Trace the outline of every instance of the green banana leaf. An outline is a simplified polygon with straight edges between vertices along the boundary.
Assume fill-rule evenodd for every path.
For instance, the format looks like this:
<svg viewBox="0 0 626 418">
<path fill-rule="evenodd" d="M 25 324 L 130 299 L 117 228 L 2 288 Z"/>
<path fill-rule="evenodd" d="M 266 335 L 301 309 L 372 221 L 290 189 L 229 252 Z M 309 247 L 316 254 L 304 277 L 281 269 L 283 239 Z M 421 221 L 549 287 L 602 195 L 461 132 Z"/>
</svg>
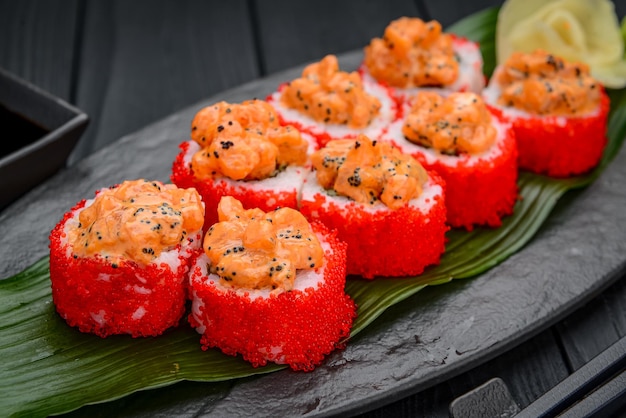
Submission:
<svg viewBox="0 0 626 418">
<path fill-rule="evenodd" d="M 255 369 L 239 358 L 224 355 L 218 350 L 201 351 L 198 334 L 187 325 L 182 325 L 160 337 L 137 339 L 121 336 L 104 339 L 79 332 L 69 327 L 56 313 L 52 302 L 49 282 L 48 259 L 44 258 L 16 276 L 0 281 L 0 355 L 3 365 L 0 371 L 0 406 L 3 416 L 44 416 L 72 411 L 84 405 L 115 400 L 140 390 L 162 387 L 185 380 L 211 382 L 223 382 L 248 376 L 273 372 L 285 367 L 274 365 Z M 352 331 L 352 337 L 362 331 L 387 309 L 426 287 L 477 275 L 498 264 L 529 242 L 545 220 L 560 197 L 569 190 L 589 185 L 616 155 L 626 135 L 626 92 L 611 91 L 612 107 L 608 132 L 609 142 L 600 165 L 590 175 L 559 180 L 522 172 L 519 178 L 520 192 L 523 198 L 518 202 L 513 215 L 505 219 L 501 229 L 478 228 L 470 232 L 455 230 L 449 232 L 447 249 L 439 266 L 429 269 L 419 277 L 377 280 L 370 281 L 349 277 L 347 291 L 358 305 L 358 316 Z M 480 42 L 485 60 L 485 74 L 490 75 L 495 65 L 494 33 L 498 10 L 494 8 L 472 15 L 447 30 Z"/>
</svg>

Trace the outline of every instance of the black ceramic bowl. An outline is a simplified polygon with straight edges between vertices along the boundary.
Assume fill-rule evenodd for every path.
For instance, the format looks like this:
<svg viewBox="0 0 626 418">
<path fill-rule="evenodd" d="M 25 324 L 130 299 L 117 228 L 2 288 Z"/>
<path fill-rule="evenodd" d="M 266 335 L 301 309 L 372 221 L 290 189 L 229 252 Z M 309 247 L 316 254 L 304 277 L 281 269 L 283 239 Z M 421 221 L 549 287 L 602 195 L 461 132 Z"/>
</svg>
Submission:
<svg viewBox="0 0 626 418">
<path fill-rule="evenodd" d="M 0 125 L 3 131 L 0 143 L 0 211 L 23 194 L 65 166 L 68 157 L 88 124 L 88 118 L 86 114 L 62 100 L 0 68 Z"/>
</svg>

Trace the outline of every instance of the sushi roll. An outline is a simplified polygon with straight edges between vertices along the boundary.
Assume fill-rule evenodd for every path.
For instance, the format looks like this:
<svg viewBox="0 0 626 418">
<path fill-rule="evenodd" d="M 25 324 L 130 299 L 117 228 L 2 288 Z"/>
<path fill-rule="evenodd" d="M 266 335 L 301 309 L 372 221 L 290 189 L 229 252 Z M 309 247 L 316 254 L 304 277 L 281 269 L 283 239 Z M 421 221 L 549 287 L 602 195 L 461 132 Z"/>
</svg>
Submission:
<svg viewBox="0 0 626 418">
<path fill-rule="evenodd" d="M 597 165 L 607 143 L 607 117 L 609 110 L 609 99 L 602 85 L 590 76 L 588 65 L 581 63 L 572 63 L 542 50 L 537 50 L 532 53 L 514 53 L 501 65 L 496 68 L 487 88 L 483 92 L 484 99 L 494 113 L 511 122 L 517 139 L 519 155 L 519 167 L 524 170 L 555 177 L 566 177 L 585 173 Z"/>
<path fill-rule="evenodd" d="M 289 365 L 293 370 L 311 371 L 333 350 L 344 347 L 356 314 L 356 305 L 345 292 L 345 274 L 346 244 L 342 242 L 322 224 L 308 222 L 296 209 L 282 208 L 266 213 L 258 208 L 244 209 L 240 202 L 231 197 L 223 197 L 219 205 L 219 221 L 208 230 L 203 243 L 204 251 L 196 260 L 190 276 L 192 307 L 189 321 L 201 336 L 202 349 L 216 347 L 228 355 L 240 355 L 255 367 L 264 365 L 270 362 Z"/>
<path fill-rule="evenodd" d="M 415 96 L 405 116 L 394 123 L 384 138 L 415 158 L 427 169 L 436 171 L 446 181 L 447 222 L 451 227 L 463 227 L 470 231 L 477 225 L 496 227 L 501 225 L 502 217 L 512 214 L 518 195 L 517 181 L 518 173 L 516 140 L 510 125 L 491 114 L 480 96 L 470 92 L 457 92 L 445 97 L 434 92 L 421 92 Z"/>
<path fill-rule="evenodd" d="M 157 336 L 177 324 L 184 314 L 187 297 L 186 279 L 192 257 L 201 245 L 204 210 L 200 195 L 193 189 L 180 189 L 173 185 L 139 179 L 97 191 L 94 199 L 82 200 L 66 213 L 50 234 L 50 275 L 53 301 L 57 311 L 67 323 L 83 332 L 105 337 L 116 334 L 129 334 L 135 337 Z"/>
<path fill-rule="evenodd" d="M 366 78 L 371 78 L 384 85 L 392 87 L 398 99 L 403 100 L 409 99 L 420 90 L 434 90 L 443 94 L 462 91 L 480 93 L 485 85 L 485 78 L 483 74 L 483 59 L 478 44 L 467 39 L 443 32 L 440 22 L 434 20 L 426 22 L 418 18 L 402 17 L 393 21 L 386 27 L 382 38 L 374 38 L 364 49 L 364 59 L 360 69 Z"/>
<path fill-rule="evenodd" d="M 241 103 L 220 102 L 204 108 L 197 112 L 192 122 L 191 140 L 179 144 L 180 151 L 172 164 L 171 181 L 180 187 L 197 189 L 205 204 L 205 230 L 217 221 L 217 207 L 221 198 L 228 195 L 238 198 L 245 207 L 269 210 L 279 207 L 297 207 L 297 198 L 305 174 L 309 152 L 315 148 L 315 140 L 292 126 L 280 126 L 277 113 L 267 102 L 260 100 L 249 100 Z"/>
<path fill-rule="evenodd" d="M 366 83 L 357 71 L 349 72 L 340 70 L 337 58 L 333 55 L 327 55 L 321 61 L 310 64 L 303 71 L 301 77 L 281 85 L 277 91 L 269 95 L 267 100 L 277 111 L 283 123 L 293 125 L 302 131 L 314 135 L 320 148 L 331 139 L 342 138 L 355 138 L 360 132 L 372 138 L 377 138 L 397 115 L 398 108 L 390 89 L 372 81 Z"/>
<path fill-rule="evenodd" d="M 347 272 L 370 280 L 377 276 L 396 277 L 419 275 L 427 266 L 438 264 L 445 249 L 445 234 L 448 229 L 446 223 L 445 186 L 440 176 L 433 172 L 428 172 L 415 160 L 387 143 L 371 140 L 362 134 L 356 140 L 344 139 L 333 140 L 312 155 L 313 169 L 303 187 L 300 210 L 309 220 L 323 222 L 327 227 L 338 230 L 338 236 L 348 244 L 347 261 Z"/>
</svg>

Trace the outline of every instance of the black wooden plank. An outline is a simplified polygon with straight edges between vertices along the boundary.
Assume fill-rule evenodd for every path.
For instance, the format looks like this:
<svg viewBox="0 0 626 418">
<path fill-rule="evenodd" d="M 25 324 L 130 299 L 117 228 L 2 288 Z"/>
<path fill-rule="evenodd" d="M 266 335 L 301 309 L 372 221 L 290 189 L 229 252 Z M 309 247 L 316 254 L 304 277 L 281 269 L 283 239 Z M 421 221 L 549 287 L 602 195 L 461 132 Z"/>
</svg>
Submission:
<svg viewBox="0 0 626 418">
<path fill-rule="evenodd" d="M 612 403 L 614 399 L 626 394 L 626 338 L 622 338 L 573 373 L 537 400 L 521 411 L 518 418 L 532 418 L 540 416 L 555 416 L 566 410 L 561 416 L 575 417 L 592 416 L 591 411 L 595 409 L 597 416 L 608 416 L 608 413 L 600 414 L 601 405 L 606 405 L 606 409 L 621 407 L 626 399 L 616 405 Z"/>
<path fill-rule="evenodd" d="M 0 65 L 8 71 L 69 102 L 73 102 L 72 91 L 72 70 L 77 23 L 79 12 L 77 0 L 54 0 L 43 2 L 35 0 L 16 1 L 12 0 L 0 0 Z"/>
<path fill-rule="evenodd" d="M 417 0 L 419 7 L 427 18 L 438 20 L 445 28 L 460 19 L 467 16 L 472 13 L 494 6 L 499 6 L 503 4 L 505 0 L 474 0 L 470 1 L 448 0 Z M 617 0 L 611 0 L 615 7 L 615 12 L 620 19 L 626 15 L 626 2 Z"/>
<path fill-rule="evenodd" d="M 626 277 L 622 279 L 597 298 L 559 324 L 557 328 L 563 343 L 563 347 L 572 371 L 577 370 L 621 338 L 626 336 L 626 310 L 623 305 L 626 300 Z"/>
<path fill-rule="evenodd" d="M 626 2 L 622 1 L 614 0 L 612 0 L 614 4 L 616 14 L 620 20 L 626 17 Z"/>
<path fill-rule="evenodd" d="M 439 21 L 443 25 L 444 29 L 462 18 L 467 16 L 475 12 L 494 6 L 498 6 L 502 4 L 504 0 L 475 0 L 469 1 L 447 0 L 416 0 L 423 5 L 419 8 L 424 11 L 427 18 Z"/>
<path fill-rule="evenodd" d="M 259 45 L 266 72 L 271 73 L 307 62 L 319 60 L 327 54 L 335 54 L 365 47 L 373 37 L 381 36 L 389 21 L 405 15 L 418 16 L 418 11 L 413 0 L 366 1 L 346 0 L 322 0 L 314 2 L 307 2 L 284 0 L 256 1 L 254 8 L 258 19 Z"/>
<path fill-rule="evenodd" d="M 78 90 L 78 105 L 92 117 L 92 123 L 73 156 L 74 160 L 195 102 L 216 93 L 258 77 L 259 73 L 248 10 L 245 0 L 222 2 L 206 2 L 194 0 L 173 1 L 169 0 L 151 1 L 144 0 L 130 2 L 129 1 L 85 2 L 86 14 Z M 181 139 L 185 137 L 186 132 L 181 132 Z"/>
</svg>

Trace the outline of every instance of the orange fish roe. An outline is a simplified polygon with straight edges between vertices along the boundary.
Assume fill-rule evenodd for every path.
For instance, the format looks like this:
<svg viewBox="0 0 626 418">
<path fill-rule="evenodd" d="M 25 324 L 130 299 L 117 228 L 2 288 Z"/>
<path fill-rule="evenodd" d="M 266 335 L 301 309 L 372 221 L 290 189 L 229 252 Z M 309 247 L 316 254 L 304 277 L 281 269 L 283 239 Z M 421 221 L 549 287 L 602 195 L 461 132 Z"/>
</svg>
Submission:
<svg viewBox="0 0 626 418">
<path fill-rule="evenodd" d="M 289 164 L 302 165 L 306 163 L 308 144 L 297 129 L 291 126 L 281 126 L 278 116 L 272 105 L 260 100 L 250 100 L 237 104 L 222 102 L 201 109 L 194 117 L 191 130 L 191 138 L 203 148 L 194 154 L 191 164 L 195 177 L 201 180 L 224 176 L 236 180 L 255 180 L 262 179 L 275 175 L 276 171 Z"/>
<path fill-rule="evenodd" d="M 178 190 L 170 185 L 140 180 L 126 183 L 112 189 L 99 191 L 93 201 L 82 200 L 67 213 L 50 233 L 50 275 L 53 301 L 57 311 L 68 324 L 84 332 L 104 337 L 116 334 L 129 334 L 136 337 L 161 335 L 168 328 L 177 325 L 184 312 L 187 294 L 185 279 L 192 257 L 199 249 L 201 243 L 203 214 L 197 212 L 203 208 L 193 190 Z"/>
<path fill-rule="evenodd" d="M 364 89 L 360 75 L 356 72 L 349 72 L 340 71 L 337 58 L 333 55 L 327 55 L 321 61 L 308 65 L 302 73 L 302 77 L 295 79 L 283 86 L 281 93 L 281 103 L 290 108 L 295 109 L 309 116 L 319 122 L 334 124 L 342 124 L 354 129 L 362 129 L 369 125 L 378 114 L 381 108 L 381 102 L 375 97 L 367 93 Z"/>
<path fill-rule="evenodd" d="M 365 135 L 359 135 L 356 140 L 346 139 L 331 140 L 325 147 L 317 151 L 311 156 L 312 164 L 316 171 L 317 180 L 324 189 L 333 189 L 338 195 L 346 196 L 357 202 L 372 205 L 380 201 L 392 209 L 397 209 L 405 205 L 411 200 L 419 197 L 427 180 L 427 173 L 420 164 L 409 155 L 403 155 L 400 151 L 389 144 L 372 141 Z"/>
<path fill-rule="evenodd" d="M 323 250 L 309 223 L 301 213 L 292 208 L 280 208 L 268 213 L 258 208 L 245 210 L 240 202 L 232 197 L 227 196 L 222 198 L 218 206 L 219 222 L 211 226 L 205 235 L 203 248 L 211 263 L 210 272 L 219 276 L 223 286 L 235 288 L 255 289 L 270 288 L 274 294 L 292 290 L 297 269 L 311 269 L 322 266 L 323 260 Z"/>
<path fill-rule="evenodd" d="M 367 279 L 378 277 L 397 277 L 420 275 L 427 266 L 438 264 L 445 249 L 445 234 L 447 230 L 445 198 L 446 194 L 444 181 L 435 172 L 430 172 L 421 196 L 394 210 L 380 203 L 374 206 L 358 203 L 345 197 L 331 195 L 317 183 L 314 172 L 308 177 L 303 189 L 300 210 L 309 220 L 322 222 L 329 228 L 337 231 L 339 238 L 348 243 L 347 262 L 347 274 L 362 276 Z"/>
<path fill-rule="evenodd" d="M 570 63 L 559 57 L 542 50 L 537 50 L 531 53 L 514 52 L 494 76 L 501 89 L 501 94 L 498 103 L 503 106 L 512 107 L 537 115 L 576 115 L 588 113 L 599 106 L 601 90 L 597 81 L 591 77 L 588 66 L 582 62 L 576 63 Z"/>
<path fill-rule="evenodd" d="M 369 45 L 364 48 L 364 63 L 370 73 L 375 79 L 385 82 L 392 87 L 405 88 L 428 86 L 435 86 L 439 87 L 453 84 L 458 77 L 459 67 L 454 51 L 452 35 L 443 33 L 440 23 L 436 21 L 425 22 L 418 18 L 402 17 L 393 21 L 386 27 L 383 37 L 372 39 Z"/>
<path fill-rule="evenodd" d="M 455 155 L 462 153 L 476 154 L 486 151 L 494 144 L 496 136 L 496 129 L 491 123 L 491 116 L 483 100 L 479 95 L 469 92 L 453 93 L 445 98 L 434 92 L 420 92 L 414 99 L 410 112 L 406 117 L 402 132 L 408 141 L 427 147 L 435 149 L 444 154 Z"/>
<path fill-rule="evenodd" d="M 205 253 L 198 257 L 189 282 L 192 290 L 192 312 L 189 316 L 189 322 L 202 336 L 200 340 L 203 351 L 216 346 L 226 355 L 240 355 L 255 367 L 262 366 L 270 362 L 285 364 L 297 371 L 312 371 L 333 350 L 344 348 L 356 313 L 355 302 L 345 293 L 346 261 L 346 244 L 341 241 L 322 224 L 314 223 L 310 226 L 324 248 L 323 262 L 314 269 L 299 272 L 292 289 L 278 294 L 266 293 L 262 290 L 238 290 L 220 285 L 222 281 L 207 270 L 208 258 Z"/>
<path fill-rule="evenodd" d="M 145 265 L 158 258 L 162 251 L 171 249 L 185 239 L 188 233 L 202 229 L 204 218 L 204 208 L 200 196 L 194 188 L 180 189 L 174 185 L 140 179 L 141 180 L 127 181 L 116 187 L 103 190 L 97 195 L 93 203 L 80 212 L 78 226 L 67 231 L 68 238 L 74 254 L 80 257 L 91 257 L 98 255 L 113 262 L 129 260 Z"/>
</svg>

